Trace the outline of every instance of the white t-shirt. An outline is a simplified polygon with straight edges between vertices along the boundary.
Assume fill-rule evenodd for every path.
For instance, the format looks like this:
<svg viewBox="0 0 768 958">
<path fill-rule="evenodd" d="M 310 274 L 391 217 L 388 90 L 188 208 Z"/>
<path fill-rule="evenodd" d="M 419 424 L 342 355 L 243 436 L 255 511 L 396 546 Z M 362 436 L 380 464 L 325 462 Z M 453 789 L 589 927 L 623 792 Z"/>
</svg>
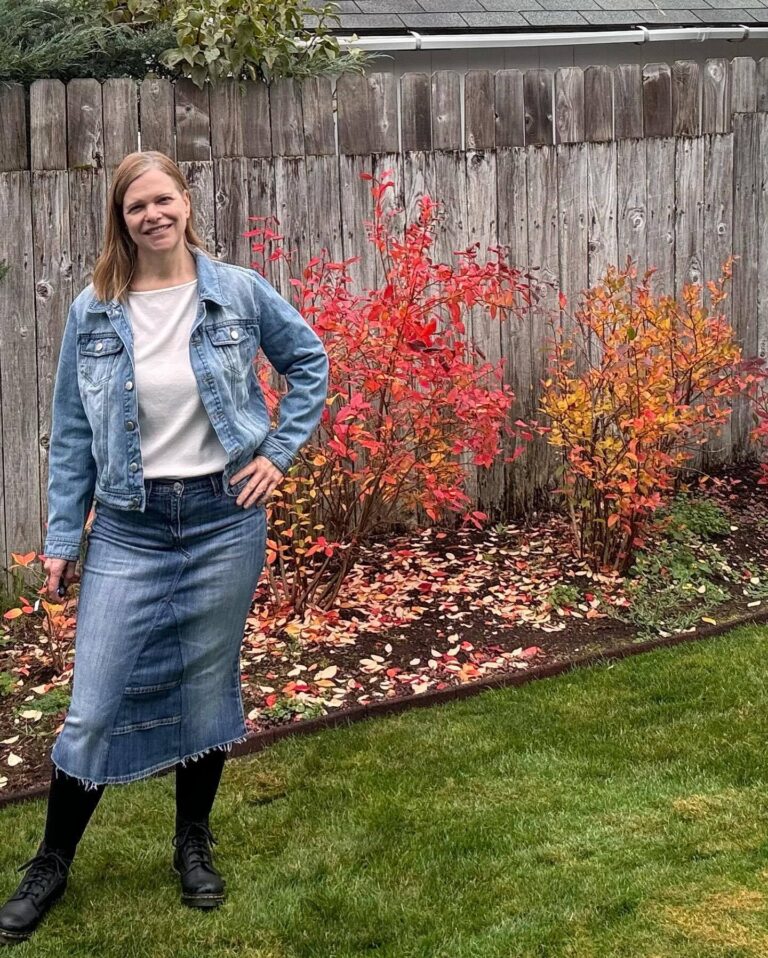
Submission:
<svg viewBox="0 0 768 958">
<path fill-rule="evenodd" d="M 184 478 L 222 471 L 227 463 L 227 455 L 216 434 L 200 397 L 190 359 L 189 341 L 198 306 L 197 279 L 184 284 L 157 290 L 127 293 L 128 312 L 133 332 L 135 369 L 141 451 L 144 478 Z"/>
</svg>

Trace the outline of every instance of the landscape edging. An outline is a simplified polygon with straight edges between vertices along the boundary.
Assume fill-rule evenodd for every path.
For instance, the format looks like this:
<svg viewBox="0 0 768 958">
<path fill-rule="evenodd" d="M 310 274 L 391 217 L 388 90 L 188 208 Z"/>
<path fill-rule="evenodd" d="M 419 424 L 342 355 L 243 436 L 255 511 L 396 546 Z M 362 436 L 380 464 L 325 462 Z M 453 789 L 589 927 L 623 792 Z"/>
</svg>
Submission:
<svg viewBox="0 0 768 958">
<path fill-rule="evenodd" d="M 487 690 L 522 685 L 532 681 L 552 677 L 589 665 L 618 660 L 664 647 L 716 637 L 741 626 L 768 623 L 768 608 L 691 632 L 684 632 L 643 642 L 624 645 L 612 650 L 602 650 L 575 658 L 511 673 L 506 673 L 448 688 L 356 706 L 348 709 L 250 734 L 244 742 L 234 745 L 230 753 L 232 758 L 255 754 L 274 742 L 292 735 L 308 734 L 387 714 L 395 714 L 413 708 L 426 707 L 468 697 Z M 6 806 L 44 797 L 48 794 L 49 784 L 44 784 L 31 789 L 0 795 L 0 809 Z M 147 777 L 160 777 L 173 772 L 172 767 Z"/>
</svg>

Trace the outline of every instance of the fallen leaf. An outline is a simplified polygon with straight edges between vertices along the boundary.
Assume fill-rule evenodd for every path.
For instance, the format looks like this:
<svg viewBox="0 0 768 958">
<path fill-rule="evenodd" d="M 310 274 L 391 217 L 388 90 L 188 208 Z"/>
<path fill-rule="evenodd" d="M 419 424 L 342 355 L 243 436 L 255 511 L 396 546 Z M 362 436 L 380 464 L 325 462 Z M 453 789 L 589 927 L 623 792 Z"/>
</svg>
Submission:
<svg viewBox="0 0 768 958">
<path fill-rule="evenodd" d="M 7 759 L 7 763 L 10 767 L 14 767 L 22 763 L 24 759 L 11 751 Z"/>
<path fill-rule="evenodd" d="M 33 709 L 22 710 L 19 714 L 22 718 L 29 719 L 33 721 L 39 721 L 42 717 L 42 711 Z"/>
<path fill-rule="evenodd" d="M 325 679 L 330 679 L 334 677 L 338 671 L 338 666 L 333 665 L 317 673 L 315 677 L 316 680 Z"/>
</svg>

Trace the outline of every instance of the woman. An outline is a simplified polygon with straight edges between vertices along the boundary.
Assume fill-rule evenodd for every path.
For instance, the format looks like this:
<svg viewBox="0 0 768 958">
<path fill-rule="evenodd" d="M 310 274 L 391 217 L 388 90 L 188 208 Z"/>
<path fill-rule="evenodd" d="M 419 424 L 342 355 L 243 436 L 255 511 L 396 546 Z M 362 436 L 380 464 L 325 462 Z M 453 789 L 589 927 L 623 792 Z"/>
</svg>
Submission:
<svg viewBox="0 0 768 958">
<path fill-rule="evenodd" d="M 227 750 L 246 736 L 240 689 L 239 656 L 246 618 L 264 561 L 267 500 L 318 423 L 327 395 L 328 360 L 321 342 L 307 322 L 257 272 L 212 260 L 195 232 L 189 188 L 179 168 L 163 154 L 151 151 L 127 155 L 115 172 L 109 198 L 104 249 L 94 269 L 93 281 L 73 302 L 65 328 L 54 391 L 49 466 L 47 535 L 44 548 L 47 593 L 54 601 L 75 580 L 83 528 L 94 498 L 95 515 L 84 562 L 79 600 L 72 699 L 66 720 L 52 752 L 53 769 L 44 837 L 18 889 L 0 911 L 0 943 L 24 941 L 64 890 L 76 847 L 106 784 L 133 781 L 170 766 L 176 769 L 176 828 L 173 866 L 180 876 L 183 903 L 209 909 L 224 901 L 224 882 L 212 863 L 209 818 Z M 253 364 L 259 346 L 290 387 L 281 401 L 279 427 L 272 430 Z"/>
</svg>

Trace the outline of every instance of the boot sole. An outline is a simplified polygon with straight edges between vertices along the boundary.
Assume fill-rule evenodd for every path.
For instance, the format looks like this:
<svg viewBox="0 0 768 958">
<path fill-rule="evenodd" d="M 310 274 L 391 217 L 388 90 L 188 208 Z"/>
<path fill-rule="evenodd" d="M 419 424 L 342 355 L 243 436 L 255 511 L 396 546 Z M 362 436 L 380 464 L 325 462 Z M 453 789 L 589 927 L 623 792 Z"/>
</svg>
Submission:
<svg viewBox="0 0 768 958">
<path fill-rule="evenodd" d="M 222 905 L 224 901 L 224 896 L 193 896 L 181 895 L 181 901 L 185 906 L 206 910 L 211 910 Z"/>
<path fill-rule="evenodd" d="M 217 894 L 210 894 L 190 895 L 182 891 L 181 901 L 185 906 L 208 910 L 216 908 L 223 904 L 225 897 L 225 893 Z M 181 874 L 173 864 L 172 867 L 173 871 L 181 878 Z"/>
<path fill-rule="evenodd" d="M 32 932 L 21 933 L 15 934 L 4 930 L 0 930 L 0 947 L 14 945 L 28 940 L 31 936 Z"/>
</svg>

